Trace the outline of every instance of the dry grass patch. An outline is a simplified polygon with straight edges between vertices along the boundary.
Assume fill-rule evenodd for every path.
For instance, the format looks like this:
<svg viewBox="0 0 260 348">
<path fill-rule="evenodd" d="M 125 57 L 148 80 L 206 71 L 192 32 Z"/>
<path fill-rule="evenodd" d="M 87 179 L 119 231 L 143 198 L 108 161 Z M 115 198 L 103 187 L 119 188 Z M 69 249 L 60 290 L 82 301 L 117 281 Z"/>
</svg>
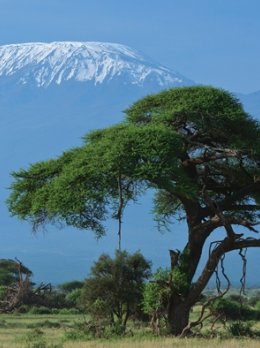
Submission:
<svg viewBox="0 0 260 348">
<path fill-rule="evenodd" d="M 129 348 L 210 348 L 259 348 L 260 346 L 259 341 L 247 339 L 218 340 L 214 339 L 187 339 L 165 338 L 160 339 L 148 340 L 143 340 L 138 342 L 133 340 L 126 340 L 102 342 L 93 341 L 91 342 L 67 342 L 64 344 L 64 348 Z"/>
</svg>

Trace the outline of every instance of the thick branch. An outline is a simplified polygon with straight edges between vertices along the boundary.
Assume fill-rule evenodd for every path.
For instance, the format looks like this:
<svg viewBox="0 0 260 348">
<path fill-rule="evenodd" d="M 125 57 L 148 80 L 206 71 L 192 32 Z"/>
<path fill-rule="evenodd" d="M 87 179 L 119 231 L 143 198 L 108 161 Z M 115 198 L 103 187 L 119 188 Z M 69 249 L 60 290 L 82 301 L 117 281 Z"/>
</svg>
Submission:
<svg viewBox="0 0 260 348">
<path fill-rule="evenodd" d="M 251 222 L 244 219 L 240 219 L 235 217 L 226 217 L 225 219 L 229 225 L 230 224 L 231 224 L 243 226 L 247 228 L 248 229 L 253 232 L 258 233 L 258 231 L 253 227 L 259 225 L 260 225 L 260 222 Z"/>
<path fill-rule="evenodd" d="M 219 217 L 220 221 L 222 226 L 224 226 L 228 236 L 230 239 L 234 239 L 235 234 L 232 227 L 231 223 L 229 223 L 216 202 L 212 201 L 212 199 L 207 195 L 206 191 L 206 187 L 204 186 L 202 190 L 202 197 L 203 197 L 205 202 L 215 215 Z"/>
<path fill-rule="evenodd" d="M 192 287 L 189 295 L 187 300 L 192 306 L 196 302 L 214 272 L 221 257 L 224 254 L 231 251 L 251 247 L 260 247 L 260 239 L 245 239 L 233 240 L 227 237 L 213 250 L 209 256 L 208 260 L 205 267 L 197 281 Z"/>
</svg>

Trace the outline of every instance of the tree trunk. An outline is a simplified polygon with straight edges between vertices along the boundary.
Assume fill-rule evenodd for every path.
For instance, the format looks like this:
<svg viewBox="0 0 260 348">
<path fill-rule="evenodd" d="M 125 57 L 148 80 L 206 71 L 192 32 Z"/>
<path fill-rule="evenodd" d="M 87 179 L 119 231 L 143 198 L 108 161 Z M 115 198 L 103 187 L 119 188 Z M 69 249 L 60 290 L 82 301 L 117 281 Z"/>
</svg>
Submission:
<svg viewBox="0 0 260 348">
<path fill-rule="evenodd" d="M 176 336 L 181 334 L 184 328 L 188 325 L 191 308 L 191 307 L 188 306 L 186 301 L 175 295 L 172 295 L 169 302 L 168 313 L 168 322 L 169 328 L 171 333 Z"/>
</svg>

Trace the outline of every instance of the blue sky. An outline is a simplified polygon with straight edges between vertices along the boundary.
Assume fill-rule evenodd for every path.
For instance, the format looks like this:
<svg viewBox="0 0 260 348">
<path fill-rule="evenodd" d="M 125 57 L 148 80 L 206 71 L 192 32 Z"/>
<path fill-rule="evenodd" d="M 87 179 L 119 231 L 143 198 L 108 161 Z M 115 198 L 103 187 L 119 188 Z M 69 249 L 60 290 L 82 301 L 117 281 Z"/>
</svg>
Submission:
<svg viewBox="0 0 260 348">
<path fill-rule="evenodd" d="M 129 1 L 113 0 L 0 0 L 0 44 L 36 41 L 105 41 L 122 43 L 141 51 L 163 65 L 178 71 L 189 78 L 201 83 L 214 85 L 236 92 L 249 93 L 260 89 L 260 22 L 259 18 L 260 8 L 259 0 L 155 0 L 133 0 Z"/>
</svg>

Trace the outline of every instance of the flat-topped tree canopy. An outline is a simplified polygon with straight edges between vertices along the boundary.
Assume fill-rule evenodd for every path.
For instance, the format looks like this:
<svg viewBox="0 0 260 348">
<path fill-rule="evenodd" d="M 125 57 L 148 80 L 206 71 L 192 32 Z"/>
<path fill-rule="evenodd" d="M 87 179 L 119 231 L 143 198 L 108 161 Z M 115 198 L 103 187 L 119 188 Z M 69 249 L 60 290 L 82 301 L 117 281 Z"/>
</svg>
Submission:
<svg viewBox="0 0 260 348">
<path fill-rule="evenodd" d="M 225 91 L 210 87 L 197 87 L 181 88 L 164 91 L 156 95 L 148 96 L 137 102 L 126 111 L 128 122 L 137 125 L 163 124 L 173 129 L 181 136 L 183 144 L 183 151 L 179 156 L 186 171 L 187 176 L 191 179 L 194 185 L 194 194 L 199 195 L 203 188 L 209 191 L 211 196 L 223 203 L 224 195 L 229 196 L 231 192 L 251 183 L 255 180 L 259 174 L 260 132 L 259 122 L 251 118 L 243 109 L 242 105 L 230 94 Z M 162 193 L 159 194 L 158 203 L 165 203 L 164 210 L 161 206 L 157 211 L 168 213 L 172 212 L 172 206 L 167 198 L 167 192 L 164 192 L 165 200 L 162 199 Z M 257 196 L 256 184 L 248 194 L 250 196 L 237 195 L 237 202 Z M 229 197 L 229 203 L 233 199 Z"/>
<path fill-rule="evenodd" d="M 105 233 L 101 222 L 108 217 L 108 211 L 112 211 L 112 215 L 116 215 L 118 210 L 117 206 L 118 198 L 118 179 L 120 175 L 124 202 L 135 199 L 142 190 L 155 180 L 162 178 L 169 177 L 171 168 L 176 167 L 176 172 L 180 171 L 175 153 L 177 153 L 181 145 L 179 137 L 174 131 L 162 125 L 156 126 L 136 127 L 132 125 L 122 124 L 103 130 L 92 132 L 85 137 L 86 144 L 79 148 L 65 152 L 59 159 L 35 163 L 27 170 L 22 170 L 12 174 L 16 180 L 12 186 L 12 193 L 9 200 L 9 209 L 16 215 L 23 219 L 27 219 L 33 223 L 35 227 L 46 222 L 62 221 L 68 224 L 81 228 L 94 230 L 99 236 Z M 161 148 L 159 144 L 165 144 Z"/>
<path fill-rule="evenodd" d="M 35 227 L 44 223 L 58 221 L 81 228 L 94 230 L 98 237 L 106 233 L 102 222 L 111 216 L 119 220 L 119 238 L 121 234 L 121 220 L 124 209 L 130 200 L 137 200 L 147 189 L 152 188 L 155 192 L 155 217 L 164 224 L 178 212 L 186 219 L 188 227 L 188 239 L 185 247 L 172 264 L 172 296 L 169 308 L 169 321 L 173 333 L 179 334 L 187 324 L 189 311 L 192 305 L 196 302 L 222 256 L 228 251 L 253 246 L 260 246 L 260 240 L 237 233 L 233 228 L 237 225 L 244 227 L 251 233 L 256 231 L 255 226 L 259 223 L 260 211 L 259 199 L 260 195 L 260 124 L 246 113 L 240 103 L 229 92 L 211 87 L 198 86 L 166 90 L 158 94 L 148 96 L 132 105 L 126 112 L 126 121 L 109 128 L 91 132 L 85 136 L 85 142 L 83 146 L 66 152 L 57 159 L 34 164 L 27 169 L 13 173 L 14 181 L 8 204 L 11 212 L 21 218 L 31 221 Z M 198 280 L 194 282 L 194 277 L 206 239 L 217 227 L 225 227 L 227 237 L 210 253 L 208 261 Z M 187 315 L 180 318 L 180 312 L 184 311 Z"/>
<path fill-rule="evenodd" d="M 259 133 L 259 122 L 253 119 L 244 111 L 242 106 L 238 100 L 225 90 L 217 89 L 212 87 L 197 86 L 191 87 L 176 88 L 164 91 L 155 95 L 150 95 L 138 101 L 125 111 L 128 122 L 138 125 L 143 124 L 164 124 L 173 128 L 188 138 L 193 134 L 192 140 L 201 142 L 206 144 L 218 144 L 221 146 L 258 151 L 260 146 Z"/>
</svg>

